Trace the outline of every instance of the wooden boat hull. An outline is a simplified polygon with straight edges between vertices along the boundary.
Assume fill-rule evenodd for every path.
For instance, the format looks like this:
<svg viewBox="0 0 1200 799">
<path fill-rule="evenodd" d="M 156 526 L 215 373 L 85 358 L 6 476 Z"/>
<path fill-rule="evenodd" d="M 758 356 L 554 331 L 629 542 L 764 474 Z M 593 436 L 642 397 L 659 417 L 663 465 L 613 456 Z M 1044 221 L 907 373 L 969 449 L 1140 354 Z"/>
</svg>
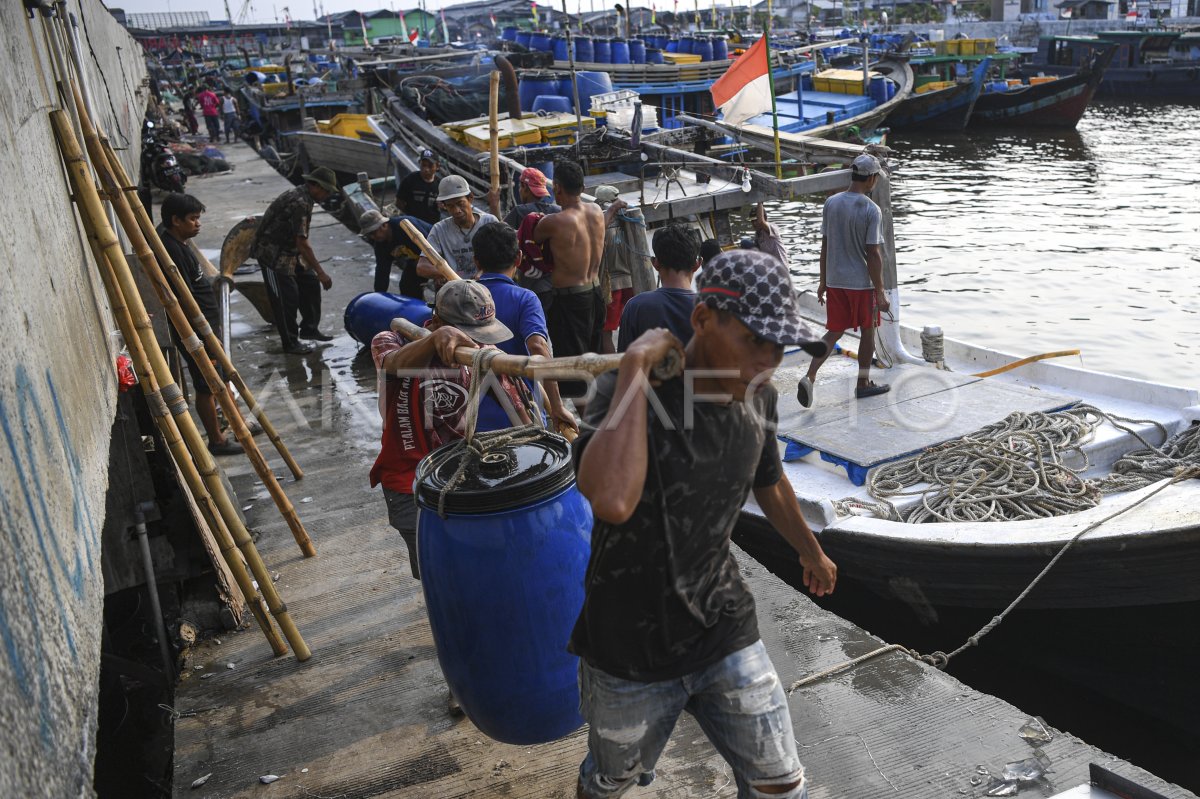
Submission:
<svg viewBox="0 0 1200 799">
<path fill-rule="evenodd" d="M 976 67 L 969 83 L 960 83 L 952 87 L 922 94 L 911 93 L 887 119 L 887 126 L 893 130 L 932 132 L 958 132 L 965 129 L 982 90 L 984 77 L 989 62 L 985 60 Z"/>
<path fill-rule="evenodd" d="M 387 177 L 391 172 L 387 151 L 380 142 L 304 131 L 287 135 L 295 138 L 307 161 L 313 167 L 326 166 L 338 172 L 353 174 L 365 171 L 370 178 Z"/>
<path fill-rule="evenodd" d="M 1074 128 L 1085 112 L 1115 52 L 1115 47 L 1109 47 L 1095 56 L 1091 63 L 1069 76 L 1044 84 L 1025 86 L 1004 92 L 986 92 L 981 94 L 976 102 L 971 118 L 971 125 L 1010 125 L 1063 128 Z"/>
<path fill-rule="evenodd" d="M 1123 99 L 1186 102 L 1200 102 L 1200 62 L 1184 65 L 1157 64 L 1128 68 L 1108 68 L 1097 89 L 1095 97 Z M 1035 64 L 1030 70 L 1050 75 L 1072 75 L 1072 68 L 1051 65 Z"/>
</svg>

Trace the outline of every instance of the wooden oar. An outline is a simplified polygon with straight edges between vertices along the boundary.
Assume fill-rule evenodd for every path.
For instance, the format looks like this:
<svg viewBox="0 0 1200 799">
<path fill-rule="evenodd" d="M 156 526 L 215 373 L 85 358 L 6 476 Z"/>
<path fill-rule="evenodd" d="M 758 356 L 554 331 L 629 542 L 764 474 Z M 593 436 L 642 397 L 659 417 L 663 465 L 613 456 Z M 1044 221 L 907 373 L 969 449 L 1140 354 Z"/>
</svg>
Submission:
<svg viewBox="0 0 1200 799">
<path fill-rule="evenodd" d="M 399 224 L 403 232 L 416 244 L 423 254 L 435 267 L 446 282 L 461 279 L 452 267 L 437 252 L 418 229 L 407 219 L 401 219 Z"/>
<path fill-rule="evenodd" d="M 605 354 L 585 353 L 581 355 L 547 359 L 505 354 L 496 355 L 490 362 L 489 369 L 497 374 L 541 380 L 579 379 L 581 372 L 596 376 L 619 368 L 623 356 L 619 354 Z M 662 345 L 661 352 L 654 353 L 656 364 L 652 374 L 655 379 L 664 380 L 679 376 L 683 370 L 683 360 L 667 340 Z M 391 329 L 412 341 L 416 341 L 430 335 L 430 331 L 400 317 L 392 320 Z M 472 365 L 475 348 L 461 347 L 454 352 L 454 362 L 466 366 Z"/>
</svg>

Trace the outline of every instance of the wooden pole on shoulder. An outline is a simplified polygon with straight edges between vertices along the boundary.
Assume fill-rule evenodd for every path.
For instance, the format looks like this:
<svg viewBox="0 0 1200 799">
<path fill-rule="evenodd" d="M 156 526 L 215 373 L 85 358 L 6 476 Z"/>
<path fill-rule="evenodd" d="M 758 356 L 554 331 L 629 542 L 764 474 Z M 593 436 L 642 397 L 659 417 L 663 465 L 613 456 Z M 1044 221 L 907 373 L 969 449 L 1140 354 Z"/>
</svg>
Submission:
<svg viewBox="0 0 1200 799">
<path fill-rule="evenodd" d="M 433 247 L 419 230 L 407 219 L 401 219 L 399 223 L 402 230 L 418 247 L 426 258 L 432 263 L 439 272 L 441 277 L 447 282 L 462 279 L 455 271 Z"/>
</svg>

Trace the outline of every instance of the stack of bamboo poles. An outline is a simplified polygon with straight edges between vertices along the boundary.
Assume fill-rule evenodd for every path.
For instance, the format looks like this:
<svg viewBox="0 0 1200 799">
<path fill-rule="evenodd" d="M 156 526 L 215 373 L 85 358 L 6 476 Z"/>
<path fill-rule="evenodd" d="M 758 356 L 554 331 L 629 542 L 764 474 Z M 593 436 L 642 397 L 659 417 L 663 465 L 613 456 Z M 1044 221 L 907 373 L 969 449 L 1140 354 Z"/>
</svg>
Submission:
<svg viewBox="0 0 1200 799">
<path fill-rule="evenodd" d="M 195 424 L 156 339 L 132 271 L 104 206 L 107 200 L 182 342 L 195 360 L 253 466 L 271 494 L 305 556 L 315 556 L 315 549 L 294 509 L 259 450 L 229 390 L 213 363 L 219 362 L 297 479 L 303 474 L 240 377 L 191 295 L 185 279 L 170 259 L 150 219 L 107 139 L 96 129 L 84 95 L 80 52 L 72 33 L 65 3 L 60 1 L 41 16 L 42 34 L 58 97 L 51 98 L 40 59 L 37 67 L 51 110 L 49 115 L 72 190 L 74 202 L 91 248 L 114 315 L 134 363 L 149 409 L 235 580 L 276 656 L 292 650 L 298 661 L 307 660 L 312 654 L 294 623 L 225 486 L 221 474 Z M 88 155 L 81 150 L 77 129 L 82 135 Z"/>
</svg>

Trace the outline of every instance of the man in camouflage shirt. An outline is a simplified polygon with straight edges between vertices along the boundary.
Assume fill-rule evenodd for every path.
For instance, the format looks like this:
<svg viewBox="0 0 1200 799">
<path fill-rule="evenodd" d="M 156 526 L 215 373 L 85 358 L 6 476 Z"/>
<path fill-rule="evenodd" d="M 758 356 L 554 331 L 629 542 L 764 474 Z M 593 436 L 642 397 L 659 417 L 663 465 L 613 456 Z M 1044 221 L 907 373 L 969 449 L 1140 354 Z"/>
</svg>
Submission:
<svg viewBox="0 0 1200 799">
<path fill-rule="evenodd" d="M 311 352 L 313 347 L 299 339 L 329 341 L 332 337 L 320 331 L 321 303 L 321 289 L 332 288 L 332 279 L 323 269 L 307 240 L 314 202 L 323 202 L 338 191 L 335 174 L 328 168 L 322 167 L 303 177 L 304 183 L 279 195 L 270 205 L 260 221 L 253 244 L 252 253 L 260 265 L 285 353 L 302 354 Z M 299 311 L 300 323 L 295 320 Z"/>
<path fill-rule="evenodd" d="M 714 257 L 699 278 L 698 302 L 692 314 L 693 337 L 684 351 L 686 374 L 651 387 L 650 372 L 664 349 L 681 344 L 664 328 L 647 331 L 627 348 L 618 371 L 601 376 L 587 410 L 588 429 L 574 443 L 578 488 L 591 503 L 595 519 L 583 604 L 568 648 L 580 656 L 580 705 L 589 727 L 589 752 L 580 769 L 576 796 L 586 799 L 620 796 L 636 783 L 647 785 L 681 711 L 690 712 L 731 767 L 740 799 L 767 797 L 803 799 L 807 791 L 786 696 L 758 633 L 754 600 L 742 578 L 729 541 L 740 511 L 751 492 L 768 520 L 797 551 L 808 590 L 821 597 L 834 589 L 837 571 L 806 524 L 782 467 L 775 435 L 777 394 L 770 381 L 787 345 L 796 344 L 815 354 L 826 348 L 802 322 L 788 271 L 777 259 L 759 252 L 737 250 Z"/>
</svg>

